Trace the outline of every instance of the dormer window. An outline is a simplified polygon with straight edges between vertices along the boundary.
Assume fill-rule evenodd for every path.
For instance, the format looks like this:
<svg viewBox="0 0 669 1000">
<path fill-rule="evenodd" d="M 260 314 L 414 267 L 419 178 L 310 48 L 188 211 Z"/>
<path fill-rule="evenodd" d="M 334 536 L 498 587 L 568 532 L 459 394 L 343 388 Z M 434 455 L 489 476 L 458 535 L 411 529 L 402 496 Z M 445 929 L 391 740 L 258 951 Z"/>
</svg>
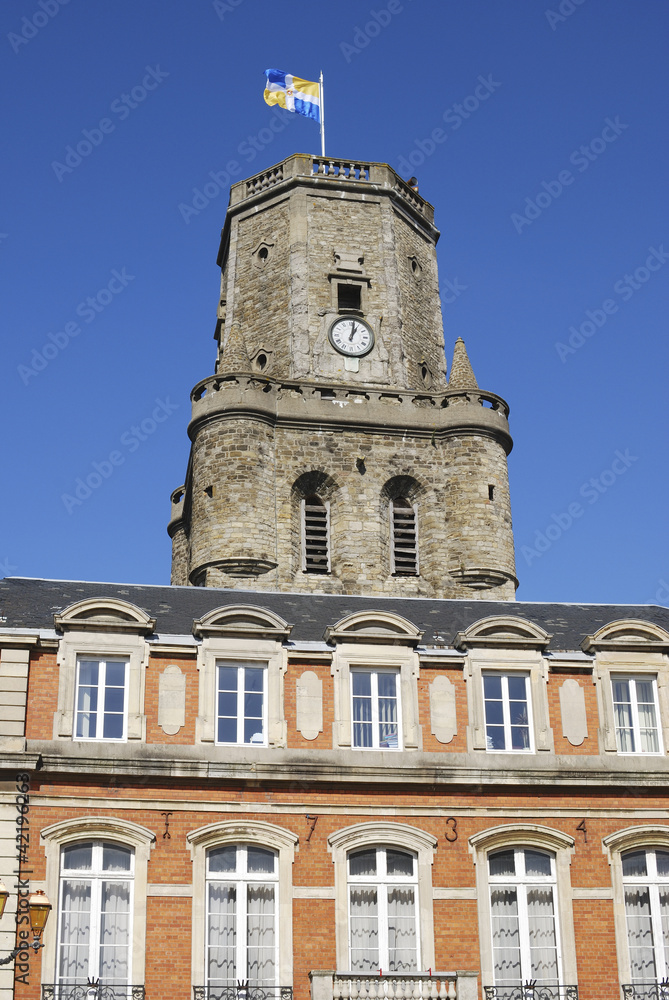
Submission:
<svg viewBox="0 0 669 1000">
<path fill-rule="evenodd" d="M 412 576 L 418 575 L 417 521 L 417 507 L 404 498 L 399 498 L 390 501 L 391 543 L 391 571 L 393 575 Z"/>
<path fill-rule="evenodd" d="M 303 571 L 309 573 L 330 573 L 330 520 L 329 503 L 323 502 L 318 495 L 309 495 L 302 502 L 302 527 Z"/>
</svg>

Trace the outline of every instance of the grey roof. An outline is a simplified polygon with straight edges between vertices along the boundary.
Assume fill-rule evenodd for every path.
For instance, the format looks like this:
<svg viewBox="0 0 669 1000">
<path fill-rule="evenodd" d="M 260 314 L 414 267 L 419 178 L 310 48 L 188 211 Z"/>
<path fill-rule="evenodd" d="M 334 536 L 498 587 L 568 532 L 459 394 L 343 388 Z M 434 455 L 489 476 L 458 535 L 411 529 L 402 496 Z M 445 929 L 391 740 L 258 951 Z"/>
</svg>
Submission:
<svg viewBox="0 0 669 1000">
<path fill-rule="evenodd" d="M 550 650 L 578 650 L 584 638 L 609 622 L 629 618 L 654 622 L 669 631 L 669 609 L 651 605 L 623 605 L 544 603 L 475 600 L 444 600 L 287 593 L 209 588 L 143 585 L 34 579 L 14 577 L 0 580 L 0 628 L 53 629 L 53 615 L 76 602 L 92 598 L 114 597 L 134 604 L 156 619 L 156 632 L 161 635 L 191 634 L 193 621 L 218 607 L 245 604 L 269 609 L 294 626 L 291 641 L 322 641 L 325 629 L 350 614 L 366 610 L 381 610 L 399 614 L 424 631 L 423 643 L 451 645 L 456 634 L 478 620 L 495 615 L 513 615 L 536 623 L 552 636 Z"/>
</svg>

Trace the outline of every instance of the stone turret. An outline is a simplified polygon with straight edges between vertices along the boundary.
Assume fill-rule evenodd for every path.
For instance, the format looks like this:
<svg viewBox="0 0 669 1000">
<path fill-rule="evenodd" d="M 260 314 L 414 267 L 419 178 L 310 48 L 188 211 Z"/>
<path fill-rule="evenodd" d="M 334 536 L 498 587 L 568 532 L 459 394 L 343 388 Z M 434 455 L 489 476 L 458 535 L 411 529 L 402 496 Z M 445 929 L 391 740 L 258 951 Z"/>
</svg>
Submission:
<svg viewBox="0 0 669 1000">
<path fill-rule="evenodd" d="M 511 448 L 507 404 L 497 395 L 479 390 L 462 341 L 456 343 L 450 382 L 446 381 L 433 209 L 386 164 L 337 161 L 299 155 L 232 187 L 218 260 L 222 275 L 216 336 L 219 345 L 215 373 L 192 390 L 191 455 L 186 483 L 172 497 L 173 583 L 296 591 L 438 597 L 513 598 L 516 584 L 506 457 Z"/>
</svg>

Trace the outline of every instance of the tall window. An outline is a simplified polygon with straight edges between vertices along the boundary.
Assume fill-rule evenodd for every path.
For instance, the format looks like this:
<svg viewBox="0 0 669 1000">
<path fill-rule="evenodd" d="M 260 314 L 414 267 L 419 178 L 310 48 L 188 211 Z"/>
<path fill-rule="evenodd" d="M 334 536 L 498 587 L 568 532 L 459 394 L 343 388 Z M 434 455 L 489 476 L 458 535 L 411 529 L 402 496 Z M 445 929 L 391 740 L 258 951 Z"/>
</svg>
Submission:
<svg viewBox="0 0 669 1000">
<path fill-rule="evenodd" d="M 404 498 L 390 500 L 391 542 L 391 572 L 395 575 L 418 575 L 417 520 L 417 508 Z"/>
<path fill-rule="evenodd" d="M 401 745 L 401 737 L 399 723 L 399 709 L 398 672 L 392 670 L 351 668 L 352 718 L 353 727 L 352 742 L 353 748 L 382 749 L 399 749 Z"/>
<path fill-rule="evenodd" d="M 131 953 L 132 930 L 131 924 L 134 854 L 131 849 L 114 843 L 94 841 L 64 846 L 61 851 L 61 861 L 57 963 L 57 980 L 61 985 L 85 984 L 88 979 L 99 979 L 104 984 L 120 988 L 129 985 L 132 976 Z"/>
<path fill-rule="evenodd" d="M 537 986 L 560 983 L 561 960 L 558 936 L 555 864 L 555 857 L 551 853 L 527 848 L 513 848 L 491 853 L 488 858 L 491 910 L 494 982 L 496 986 L 517 986 L 528 979 L 537 981 Z"/>
<path fill-rule="evenodd" d="M 669 977 L 669 852 L 651 849 L 630 851 L 622 855 L 622 867 L 630 964 L 630 975 L 633 983 L 649 982 L 654 983 Z"/>
<path fill-rule="evenodd" d="M 407 973 L 418 971 L 419 956 L 416 858 L 414 854 L 388 847 L 372 847 L 348 854 L 350 949 L 350 967 L 351 971 L 376 973 L 381 971 Z"/>
<path fill-rule="evenodd" d="M 662 752 L 658 723 L 656 678 L 648 676 L 625 676 L 613 674 L 611 678 L 617 748 L 622 753 L 647 753 L 654 754 Z"/>
<path fill-rule="evenodd" d="M 275 852 L 253 845 L 227 845 L 209 851 L 207 857 L 207 955 L 206 959 L 207 983 L 210 987 L 234 987 L 238 980 L 248 980 L 251 986 L 277 986 L 278 952 L 277 910 L 278 881 L 277 858 Z"/>
<path fill-rule="evenodd" d="M 267 664 L 227 661 L 218 664 L 217 711 L 217 734 L 216 741 L 221 744 L 245 744 L 266 745 L 267 687 Z"/>
<path fill-rule="evenodd" d="M 504 674 L 500 672 L 483 673 L 483 685 L 485 709 L 486 744 L 488 751 L 528 751 L 532 749 L 531 728 L 531 715 L 529 691 L 529 675 L 521 673 Z"/>
<path fill-rule="evenodd" d="M 75 738 L 94 740 L 125 740 L 127 733 L 127 700 L 128 660 L 78 659 L 77 664 L 77 678 L 75 702 L 76 707 Z"/>
<path fill-rule="evenodd" d="M 328 573 L 330 569 L 330 527 L 329 504 L 325 503 L 316 495 L 311 495 L 302 500 L 302 527 L 303 571 L 311 573 Z"/>
</svg>

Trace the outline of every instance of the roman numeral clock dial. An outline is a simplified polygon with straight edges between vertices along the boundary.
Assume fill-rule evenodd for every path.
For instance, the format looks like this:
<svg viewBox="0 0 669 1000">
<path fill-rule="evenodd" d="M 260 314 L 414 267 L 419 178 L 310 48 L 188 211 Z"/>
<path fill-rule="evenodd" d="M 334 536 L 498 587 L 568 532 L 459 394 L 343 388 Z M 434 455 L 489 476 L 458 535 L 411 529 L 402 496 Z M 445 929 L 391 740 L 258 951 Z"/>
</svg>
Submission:
<svg viewBox="0 0 669 1000">
<path fill-rule="evenodd" d="M 340 317 L 330 326 L 329 339 L 333 347 L 341 354 L 348 357 L 359 358 L 369 353 L 374 345 L 374 333 L 367 323 L 357 318 L 351 317 Z"/>
</svg>

